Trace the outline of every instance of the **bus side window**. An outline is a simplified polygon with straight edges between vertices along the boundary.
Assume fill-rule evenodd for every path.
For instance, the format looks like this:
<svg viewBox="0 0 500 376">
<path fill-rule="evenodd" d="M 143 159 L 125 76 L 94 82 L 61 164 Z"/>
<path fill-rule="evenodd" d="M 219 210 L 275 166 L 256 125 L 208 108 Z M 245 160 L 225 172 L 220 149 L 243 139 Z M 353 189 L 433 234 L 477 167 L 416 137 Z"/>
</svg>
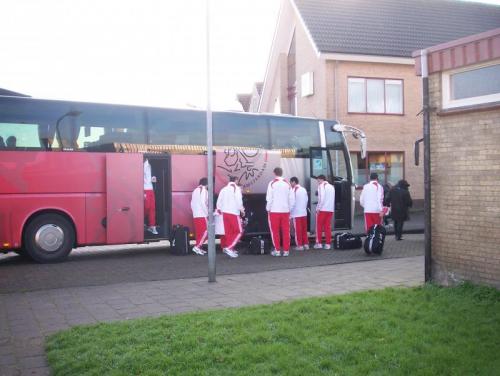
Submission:
<svg viewBox="0 0 500 376">
<path fill-rule="evenodd" d="M 0 134 L 1 138 L 0 143 L 0 149 L 5 150 L 35 149 L 40 149 L 40 143 L 38 135 L 38 124 L 28 124 L 4 123 L 0 123 Z"/>
</svg>

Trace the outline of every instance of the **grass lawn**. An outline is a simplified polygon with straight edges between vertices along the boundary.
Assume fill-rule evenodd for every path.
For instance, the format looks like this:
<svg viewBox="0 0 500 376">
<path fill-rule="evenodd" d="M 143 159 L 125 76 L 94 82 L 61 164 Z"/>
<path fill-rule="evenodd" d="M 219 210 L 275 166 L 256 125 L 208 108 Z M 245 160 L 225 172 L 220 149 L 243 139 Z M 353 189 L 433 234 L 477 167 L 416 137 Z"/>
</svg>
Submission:
<svg viewBox="0 0 500 376">
<path fill-rule="evenodd" d="M 388 289 L 321 298 L 314 298 L 263 306 L 209 311 L 74 328 L 51 336 L 47 342 L 48 359 L 54 375 L 299 375 L 386 375 L 500 375 L 500 291 L 466 284 L 456 288 L 442 288 L 431 285 L 408 289 Z"/>
</svg>

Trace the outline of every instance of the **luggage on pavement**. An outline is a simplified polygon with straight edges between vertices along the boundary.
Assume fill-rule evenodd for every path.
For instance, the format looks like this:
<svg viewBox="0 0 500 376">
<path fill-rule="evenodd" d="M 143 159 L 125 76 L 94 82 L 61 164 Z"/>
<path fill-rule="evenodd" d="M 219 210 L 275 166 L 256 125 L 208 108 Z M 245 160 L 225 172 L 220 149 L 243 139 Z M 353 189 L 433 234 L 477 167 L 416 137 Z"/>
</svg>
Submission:
<svg viewBox="0 0 500 376">
<path fill-rule="evenodd" d="M 333 241 L 334 249 L 344 250 L 355 249 L 360 249 L 363 245 L 361 237 L 348 232 L 343 232 L 341 233 L 335 233 Z"/>
<path fill-rule="evenodd" d="M 269 239 L 264 238 L 260 236 L 256 237 L 253 237 L 250 241 L 247 253 L 249 254 L 260 255 L 268 254 L 270 251 L 271 247 Z"/>
<path fill-rule="evenodd" d="M 185 226 L 179 225 L 174 225 L 173 228 L 170 239 L 171 246 L 170 248 L 172 253 L 178 255 L 187 255 L 189 252 L 189 228 Z"/>
<path fill-rule="evenodd" d="M 364 249 L 367 254 L 375 254 L 380 255 L 383 251 L 386 233 L 385 227 L 377 224 L 370 227 L 368 234 L 364 242 Z"/>
</svg>

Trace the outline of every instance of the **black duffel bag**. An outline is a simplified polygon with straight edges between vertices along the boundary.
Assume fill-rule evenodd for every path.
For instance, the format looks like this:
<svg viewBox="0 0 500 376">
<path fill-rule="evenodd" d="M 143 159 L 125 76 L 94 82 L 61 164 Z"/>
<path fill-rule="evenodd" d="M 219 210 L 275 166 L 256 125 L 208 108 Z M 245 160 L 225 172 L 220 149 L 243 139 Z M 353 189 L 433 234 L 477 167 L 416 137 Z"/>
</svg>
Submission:
<svg viewBox="0 0 500 376">
<path fill-rule="evenodd" d="M 384 226 L 378 224 L 371 226 L 369 230 L 366 238 L 364 244 L 364 249 L 367 254 L 374 254 L 379 255 L 383 252 L 384 242 L 385 242 L 386 230 Z"/>
<path fill-rule="evenodd" d="M 248 254 L 259 255 L 269 254 L 271 247 L 269 239 L 267 239 L 259 236 L 257 237 L 253 237 L 250 241 L 247 251 Z"/>
<path fill-rule="evenodd" d="M 334 249 L 344 250 L 357 249 L 361 248 L 363 245 L 361 237 L 348 232 L 344 232 L 340 233 L 335 233 L 333 241 Z"/>
</svg>

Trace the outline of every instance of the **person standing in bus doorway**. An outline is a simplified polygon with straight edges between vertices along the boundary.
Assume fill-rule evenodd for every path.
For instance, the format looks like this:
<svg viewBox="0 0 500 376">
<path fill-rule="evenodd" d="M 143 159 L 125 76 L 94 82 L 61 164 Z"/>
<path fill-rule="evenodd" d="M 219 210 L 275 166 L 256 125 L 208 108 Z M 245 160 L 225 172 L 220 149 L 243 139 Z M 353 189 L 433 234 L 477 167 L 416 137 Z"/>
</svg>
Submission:
<svg viewBox="0 0 500 376">
<path fill-rule="evenodd" d="M 387 205 L 390 205 L 394 224 L 395 236 L 396 240 L 402 240 L 402 236 L 404 221 L 409 220 L 409 209 L 412 205 L 412 199 L 408 189 L 410 185 L 406 180 L 400 180 L 389 192 L 386 198 Z"/>
<path fill-rule="evenodd" d="M 218 212 L 222 214 L 224 226 L 224 234 L 221 238 L 221 246 L 225 254 L 232 258 L 238 257 L 238 252 L 234 250 L 234 248 L 242 236 L 243 230 L 240 215 L 244 216 L 245 212 L 243 204 L 241 188 L 236 183 L 236 177 L 230 175 L 229 179 L 229 183 L 224 187 L 221 190 L 218 197 L 216 207 Z"/>
<path fill-rule="evenodd" d="M 193 220 L 195 229 L 196 243 L 194 247 L 192 248 L 193 252 L 199 255 L 204 255 L 207 253 L 202 248 L 202 246 L 205 242 L 207 238 L 208 209 L 208 192 L 207 188 L 208 184 L 208 179 L 205 177 L 200 179 L 198 187 L 193 190 L 191 200 L 191 207 L 193 214 Z"/>
<path fill-rule="evenodd" d="M 292 219 L 294 228 L 295 236 L 296 250 L 309 250 L 307 227 L 307 214 L 308 194 L 304 187 L 299 185 L 299 181 L 297 177 L 291 177 L 290 182 L 294 196 L 295 203 L 291 209 L 290 215 Z"/>
<path fill-rule="evenodd" d="M 152 183 L 156 181 L 156 177 L 152 176 L 151 170 L 151 166 L 147 158 L 146 158 L 144 162 L 144 212 L 147 219 L 147 231 L 155 235 L 159 235 L 156 228 L 155 201 L 155 197 Z"/>
<path fill-rule="evenodd" d="M 294 195 L 290 185 L 282 176 L 283 172 L 279 166 L 273 170 L 275 177 L 268 185 L 266 197 L 266 209 L 268 213 L 268 218 L 271 235 L 274 248 L 270 255 L 275 256 L 281 256 L 281 239 L 283 246 L 283 256 L 289 256 L 290 244 L 290 211 L 294 204 Z"/>
<path fill-rule="evenodd" d="M 332 219 L 334 215 L 335 199 L 335 187 L 327 181 L 325 175 L 320 175 L 316 178 L 318 182 L 318 202 L 316 208 L 316 242 L 313 249 L 323 249 L 329 250 L 331 249 L 332 235 Z M 323 232 L 325 235 L 325 244 L 323 248 L 322 241 Z"/>
<path fill-rule="evenodd" d="M 375 224 L 381 225 L 384 213 L 383 209 L 384 191 L 382 185 L 378 181 L 378 173 L 370 173 L 370 181 L 366 184 L 364 186 L 360 196 L 360 205 L 364 208 L 365 226 L 365 233 Z"/>
</svg>

